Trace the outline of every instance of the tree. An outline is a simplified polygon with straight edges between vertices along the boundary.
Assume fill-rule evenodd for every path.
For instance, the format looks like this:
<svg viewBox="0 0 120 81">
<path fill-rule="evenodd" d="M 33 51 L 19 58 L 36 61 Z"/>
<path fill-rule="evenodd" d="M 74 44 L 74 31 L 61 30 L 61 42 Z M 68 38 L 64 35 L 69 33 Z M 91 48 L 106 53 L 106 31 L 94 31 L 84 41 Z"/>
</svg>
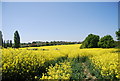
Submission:
<svg viewBox="0 0 120 81">
<path fill-rule="evenodd" d="M 6 46 L 9 47 L 9 40 L 6 41 Z"/>
<path fill-rule="evenodd" d="M 113 40 L 112 36 L 108 35 L 107 35 L 103 37 L 102 37 L 98 43 L 98 46 L 102 48 L 111 48 L 115 46 L 114 40 Z"/>
<path fill-rule="evenodd" d="M 10 40 L 10 42 L 9 46 L 12 47 L 12 40 Z"/>
<path fill-rule="evenodd" d="M 115 46 L 118 48 L 120 48 L 120 29 L 119 27 L 118 31 L 115 32 L 116 36 L 118 41 L 115 42 Z"/>
<path fill-rule="evenodd" d="M 18 31 L 15 31 L 14 36 L 14 48 L 19 48 L 20 46 L 20 37 Z"/>
<path fill-rule="evenodd" d="M 120 29 L 119 27 L 118 31 L 114 32 L 116 33 L 117 40 L 120 41 Z"/>
<path fill-rule="evenodd" d="M 82 43 L 81 47 L 79 48 L 94 48 L 98 47 L 99 36 L 98 35 L 90 34 L 89 34 Z"/>
<path fill-rule="evenodd" d="M 3 46 L 5 49 L 7 47 L 6 44 L 6 43 L 4 39 Z"/>
<path fill-rule="evenodd" d="M 49 42 L 47 40 L 46 42 L 46 46 L 49 46 Z"/>
<path fill-rule="evenodd" d="M 3 46 L 3 40 L 2 35 L 2 31 L 0 31 L 0 46 Z"/>
</svg>

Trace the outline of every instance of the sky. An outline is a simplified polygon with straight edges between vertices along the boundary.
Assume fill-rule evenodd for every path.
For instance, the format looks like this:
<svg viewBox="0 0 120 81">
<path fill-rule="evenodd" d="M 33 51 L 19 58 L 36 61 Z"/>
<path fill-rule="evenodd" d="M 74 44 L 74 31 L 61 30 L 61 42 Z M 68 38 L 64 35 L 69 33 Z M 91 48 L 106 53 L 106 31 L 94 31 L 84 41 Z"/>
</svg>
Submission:
<svg viewBox="0 0 120 81">
<path fill-rule="evenodd" d="M 105 36 L 106 35 L 111 35 L 116 41 L 115 31 L 117 31 L 118 27 L 118 7 L 117 2 L 2 2 L 2 31 L 4 40 L 13 40 L 14 38 L 14 33 L 17 29 L 18 30 L 21 40 L 21 42 L 43 41 L 83 41 L 86 37 L 87 35 L 92 33 L 93 34 L 98 35 L 101 37 Z"/>
<path fill-rule="evenodd" d="M 118 2 L 120 0 L 0 0 L 3 2 Z"/>
<path fill-rule="evenodd" d="M 2 28 L 2 3 L 0 1 L 0 31 Z"/>
</svg>

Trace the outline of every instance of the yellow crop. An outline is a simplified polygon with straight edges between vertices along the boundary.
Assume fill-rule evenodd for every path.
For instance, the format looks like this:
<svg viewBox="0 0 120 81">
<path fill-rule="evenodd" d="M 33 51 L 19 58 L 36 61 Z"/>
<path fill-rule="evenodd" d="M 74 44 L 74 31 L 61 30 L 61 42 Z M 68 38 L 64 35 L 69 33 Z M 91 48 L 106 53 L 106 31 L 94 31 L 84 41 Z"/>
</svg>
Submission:
<svg viewBox="0 0 120 81">
<path fill-rule="evenodd" d="M 65 63 L 60 63 L 60 65 L 59 65 L 56 63 L 54 67 L 52 66 L 50 66 L 46 75 L 46 77 L 44 73 L 41 79 L 69 79 L 72 72 L 71 69 L 70 63 L 68 62 L 63 62 Z"/>
<path fill-rule="evenodd" d="M 109 48 L 111 49 L 94 48 L 84 49 L 80 49 L 80 44 L 75 44 L 73 45 L 62 45 L 50 46 L 36 47 L 32 47 L 16 49 L 11 48 L 5 49 L 1 49 L 2 53 L 2 63 L 1 61 L 2 65 L 3 78 L 12 78 L 12 76 L 18 74 L 22 76 L 23 74 L 23 78 L 25 78 L 27 73 L 28 77 L 30 78 L 34 77 L 36 79 L 40 78 L 38 79 L 70 79 L 71 76 L 72 78 L 72 70 L 71 63 L 74 58 L 80 57 L 80 58 L 84 57 L 88 57 L 88 58 L 93 66 L 94 66 L 93 70 L 99 70 L 101 76 L 107 79 L 115 78 L 120 79 L 119 64 L 118 54 L 116 51 L 119 49 Z M 45 74 L 43 71 L 44 69 L 44 72 L 46 67 L 47 71 Z M 37 48 L 39 50 L 32 50 L 33 48 Z M 67 59 L 72 59 L 69 61 L 64 61 Z M 38 76 L 40 75 L 38 74 L 42 74 L 42 76 Z M 65 57 L 67 58 L 63 58 L 62 57 Z"/>
</svg>

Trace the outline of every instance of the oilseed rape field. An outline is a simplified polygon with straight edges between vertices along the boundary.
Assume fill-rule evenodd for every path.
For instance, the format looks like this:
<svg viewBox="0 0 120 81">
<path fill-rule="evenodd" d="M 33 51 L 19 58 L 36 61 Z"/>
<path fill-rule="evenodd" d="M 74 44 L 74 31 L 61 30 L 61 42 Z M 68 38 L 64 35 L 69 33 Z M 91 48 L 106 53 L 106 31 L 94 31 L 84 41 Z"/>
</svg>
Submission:
<svg viewBox="0 0 120 81">
<path fill-rule="evenodd" d="M 0 62 L 2 65 L 2 74 L 2 79 L 5 81 L 15 81 L 19 80 L 23 81 L 37 81 L 49 79 L 49 80 L 54 79 L 68 80 L 87 79 L 102 79 L 119 80 L 120 78 L 120 74 L 119 67 L 120 69 L 119 60 L 119 53 L 120 53 L 119 49 L 113 48 L 105 49 L 107 48 L 101 49 L 103 48 L 94 48 L 84 49 L 80 49 L 80 44 L 75 44 L 71 45 L 61 45 L 51 46 L 35 47 L 31 47 L 15 49 L 11 48 L 5 49 L 0 49 L 2 51 L 2 55 L 0 57 L 3 60 Z"/>
</svg>

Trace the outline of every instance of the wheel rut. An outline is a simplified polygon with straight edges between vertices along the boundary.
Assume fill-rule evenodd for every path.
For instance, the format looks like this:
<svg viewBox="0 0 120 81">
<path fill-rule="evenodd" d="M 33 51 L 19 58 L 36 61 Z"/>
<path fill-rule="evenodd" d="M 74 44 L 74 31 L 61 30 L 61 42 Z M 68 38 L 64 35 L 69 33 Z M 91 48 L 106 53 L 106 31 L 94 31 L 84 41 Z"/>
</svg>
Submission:
<svg viewBox="0 0 120 81">
<path fill-rule="evenodd" d="M 82 64 L 84 68 L 83 72 L 85 73 L 83 74 L 87 76 L 86 77 L 85 79 L 89 79 L 93 80 L 98 79 L 94 76 L 92 76 L 88 68 L 87 67 L 86 63 L 82 63 Z"/>
</svg>

